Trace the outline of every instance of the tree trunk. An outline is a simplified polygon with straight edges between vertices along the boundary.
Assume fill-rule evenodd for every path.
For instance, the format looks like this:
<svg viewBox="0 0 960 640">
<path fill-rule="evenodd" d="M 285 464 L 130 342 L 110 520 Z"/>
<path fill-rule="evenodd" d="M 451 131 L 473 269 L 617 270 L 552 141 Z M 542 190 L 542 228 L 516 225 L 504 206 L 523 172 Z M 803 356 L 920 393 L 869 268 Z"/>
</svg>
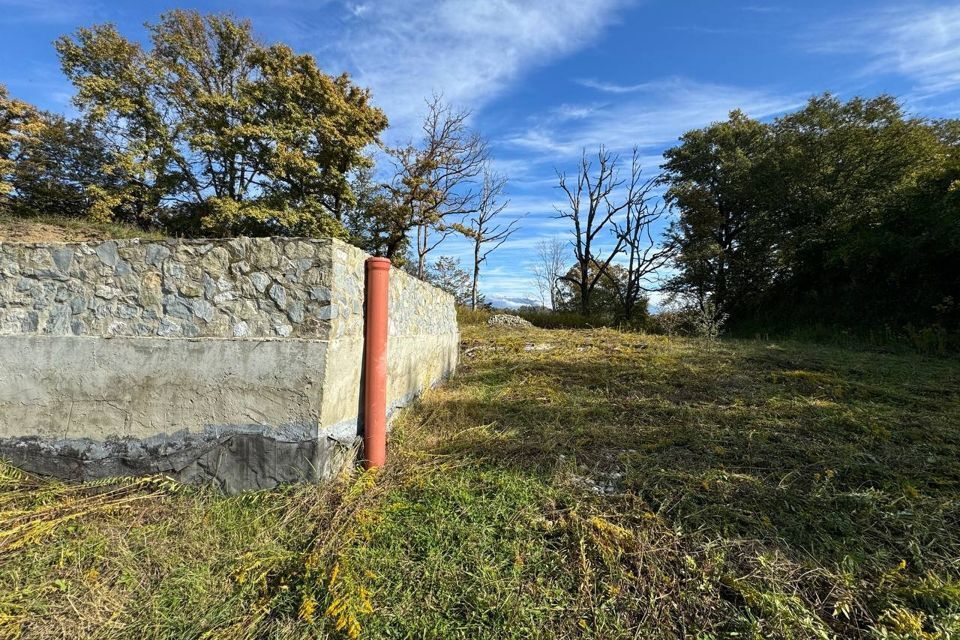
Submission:
<svg viewBox="0 0 960 640">
<path fill-rule="evenodd" d="M 480 243 L 475 241 L 474 254 L 474 258 L 473 277 L 471 291 L 471 309 L 476 311 L 477 303 L 478 282 L 480 259 L 479 252 L 480 254 Z"/>
</svg>

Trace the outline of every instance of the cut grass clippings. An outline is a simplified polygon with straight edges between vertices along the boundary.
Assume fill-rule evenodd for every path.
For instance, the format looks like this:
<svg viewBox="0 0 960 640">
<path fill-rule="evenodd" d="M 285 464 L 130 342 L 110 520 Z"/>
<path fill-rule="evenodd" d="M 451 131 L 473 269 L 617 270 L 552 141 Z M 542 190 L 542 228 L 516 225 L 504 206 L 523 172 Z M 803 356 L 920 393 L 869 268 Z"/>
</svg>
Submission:
<svg viewBox="0 0 960 640">
<path fill-rule="evenodd" d="M 291 487 L 230 497 L 153 478 L 76 486 L 37 478 L 5 466 L 0 481 L 0 638 L 717 638 L 960 638 L 960 364 L 956 360 L 787 342 L 725 341 L 714 343 L 612 331 L 498 330 L 465 326 L 462 364 L 456 376 L 401 415 L 391 434 L 389 467 L 377 473 L 349 473 L 332 485 Z"/>
</svg>

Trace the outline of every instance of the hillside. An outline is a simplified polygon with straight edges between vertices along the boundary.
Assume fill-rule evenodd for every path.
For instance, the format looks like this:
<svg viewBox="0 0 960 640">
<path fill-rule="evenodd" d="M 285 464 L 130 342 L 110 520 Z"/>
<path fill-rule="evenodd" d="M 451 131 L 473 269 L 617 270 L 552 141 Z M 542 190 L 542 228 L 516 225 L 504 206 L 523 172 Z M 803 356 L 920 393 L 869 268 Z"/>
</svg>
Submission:
<svg viewBox="0 0 960 640">
<path fill-rule="evenodd" d="M 0 637 L 223 638 L 392 637 L 481 638 L 809 638 L 946 638 L 960 631 L 960 364 L 955 360 L 788 343 L 725 341 L 714 343 L 609 331 L 499 330 L 465 327 L 461 369 L 452 381 L 433 391 L 395 423 L 388 469 L 345 477 L 335 487 L 298 487 L 226 498 L 156 478 L 81 488 L 34 478 L 5 467 L 0 477 Z"/>
</svg>

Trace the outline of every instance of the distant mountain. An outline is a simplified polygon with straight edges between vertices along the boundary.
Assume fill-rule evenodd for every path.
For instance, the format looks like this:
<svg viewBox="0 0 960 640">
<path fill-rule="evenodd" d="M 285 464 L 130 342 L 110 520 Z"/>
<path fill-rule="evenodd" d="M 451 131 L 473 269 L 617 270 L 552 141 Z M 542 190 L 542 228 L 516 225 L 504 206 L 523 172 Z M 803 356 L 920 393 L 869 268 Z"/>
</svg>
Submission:
<svg viewBox="0 0 960 640">
<path fill-rule="evenodd" d="M 486 299 L 491 306 L 498 309 L 515 309 L 526 306 L 539 306 L 539 301 L 532 298 L 526 297 L 489 296 Z"/>
</svg>

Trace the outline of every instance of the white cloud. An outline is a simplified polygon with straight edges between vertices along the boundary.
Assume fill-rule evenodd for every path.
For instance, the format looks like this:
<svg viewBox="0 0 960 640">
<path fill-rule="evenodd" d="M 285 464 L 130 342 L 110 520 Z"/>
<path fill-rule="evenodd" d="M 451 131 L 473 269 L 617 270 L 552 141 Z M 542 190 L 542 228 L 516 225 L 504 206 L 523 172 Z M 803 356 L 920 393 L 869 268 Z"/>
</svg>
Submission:
<svg viewBox="0 0 960 640">
<path fill-rule="evenodd" d="M 493 0 L 482 2 L 474 0 L 384 0 L 376 3 L 350 4 L 353 18 L 345 22 L 342 36 L 334 48 L 348 67 L 354 69 L 358 82 L 372 88 L 375 102 L 386 110 L 397 134 L 411 136 L 424 109 L 424 99 L 434 93 L 442 93 L 447 101 L 464 108 L 479 109 L 495 98 L 526 72 L 572 52 L 588 43 L 613 21 L 629 0 Z"/>
<path fill-rule="evenodd" d="M 601 81 L 593 79 L 580 79 L 575 82 L 585 87 L 595 89 L 602 92 L 618 94 L 631 93 L 651 87 L 648 83 L 631 84 L 627 85 Z"/>
<path fill-rule="evenodd" d="M 815 32 L 813 47 L 816 51 L 836 53 L 867 54 L 869 61 L 863 70 L 867 75 L 899 74 L 914 82 L 918 90 L 932 95 L 960 88 L 960 5 L 923 6 L 915 5 L 894 6 L 851 17 Z"/>
<path fill-rule="evenodd" d="M 603 144 L 614 150 L 624 150 L 636 145 L 642 150 L 657 151 L 644 157 L 644 167 L 658 164 L 659 151 L 687 130 L 725 119 L 731 109 L 741 109 L 752 117 L 763 118 L 779 114 L 802 104 L 803 96 L 785 96 L 771 91 L 697 82 L 682 78 L 670 78 L 634 86 L 633 91 L 593 110 L 589 118 L 572 118 L 555 111 L 532 126 L 507 137 L 506 142 L 520 148 L 554 156 L 566 161 L 577 156 L 582 147 L 590 149 Z"/>
</svg>

